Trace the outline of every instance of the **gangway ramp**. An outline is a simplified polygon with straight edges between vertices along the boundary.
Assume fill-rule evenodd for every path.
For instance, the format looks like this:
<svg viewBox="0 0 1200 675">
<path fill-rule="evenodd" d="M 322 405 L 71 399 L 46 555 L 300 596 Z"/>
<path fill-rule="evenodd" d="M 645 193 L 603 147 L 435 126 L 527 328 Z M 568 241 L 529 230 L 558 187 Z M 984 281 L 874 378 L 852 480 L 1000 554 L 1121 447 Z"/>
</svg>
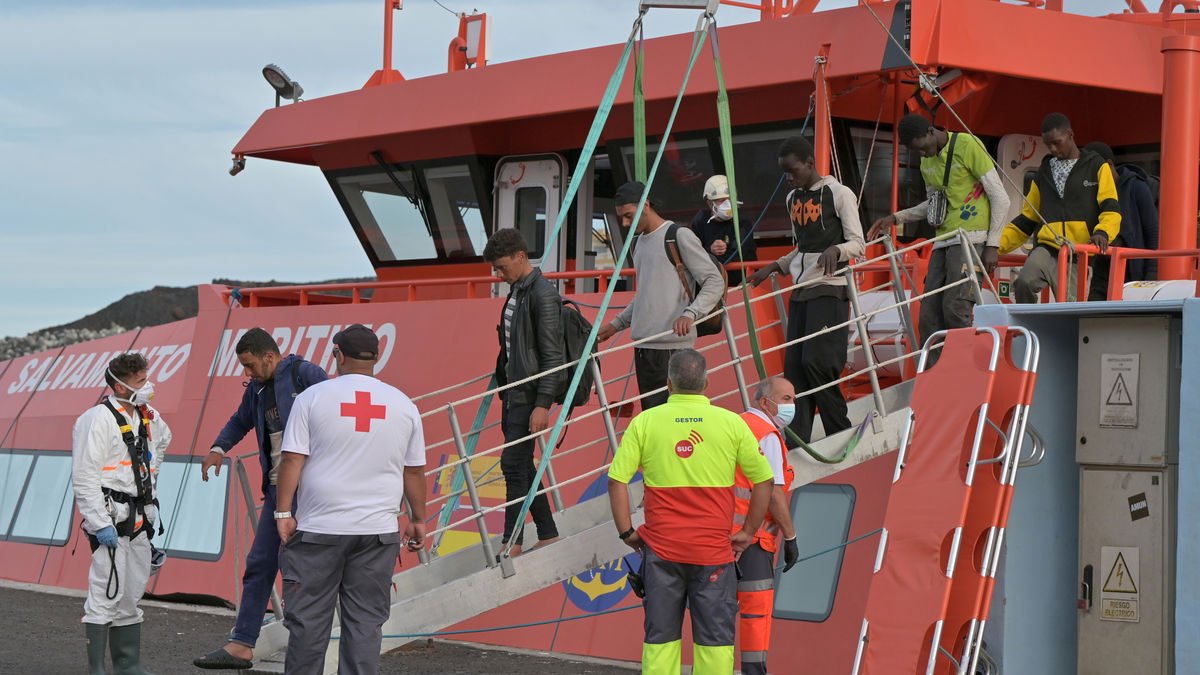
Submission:
<svg viewBox="0 0 1200 675">
<path fill-rule="evenodd" d="M 440 508 L 442 517 L 428 537 L 454 535 L 453 545 L 424 556 L 420 565 L 395 574 L 390 618 L 384 626 L 384 651 L 437 632 L 621 558 L 629 549 L 617 539 L 604 489 L 607 466 L 619 442 L 622 410 L 630 410 L 646 394 L 610 399 L 633 374 L 607 380 L 592 362 L 596 401 L 576 411 L 564 425 L 574 427 L 572 447 L 542 451 L 547 486 L 538 490 L 551 500 L 560 537 L 558 542 L 497 563 L 496 553 L 502 549 L 486 518 L 523 499 L 496 505 L 497 461 L 504 447 L 534 438 L 536 434 L 476 451 L 474 442 L 485 437 L 496 438 L 496 411 L 486 412 L 487 398 L 521 382 L 467 396 L 464 392 L 487 376 L 414 398 L 423 412 L 428 451 L 451 452 L 426 474 L 445 489 L 428 501 L 431 516 Z M 860 276 L 912 252 L 917 246 L 897 250 L 885 241 L 886 254 L 880 259 L 851 264 L 844 272 L 851 299 L 851 315 L 846 322 L 785 342 L 765 338 L 785 327 L 782 301 L 800 285 L 756 291 L 752 313 L 733 293 L 723 311 L 724 335 L 703 340 L 697 347 L 709 360 L 710 401 L 737 411 L 749 405 L 755 372 L 767 358 L 779 361 L 784 349 L 830 331 L 854 327 L 857 335 L 849 351 L 863 366 L 817 389 L 866 382 L 872 394 L 849 402 L 849 416 L 855 427 L 826 438 L 817 422 L 811 447 L 790 452 L 797 477 L 792 489 L 829 477 L 899 449 L 908 419 L 912 380 L 885 387 L 879 373 L 917 357 L 916 337 L 906 316 L 922 298 L 962 285 L 977 284 L 972 277 L 925 295 L 901 291 L 899 276 L 893 269 L 890 282 L 862 291 L 892 296 L 861 303 Z M 282 673 L 287 639 L 285 621 L 265 625 L 256 650 L 257 672 Z M 597 354 L 609 377 L 631 363 L 632 348 L 663 336 L 657 335 L 605 349 Z M 326 656 L 326 673 L 337 672 L 337 620 Z M 872 319 L 896 314 L 904 338 L 897 341 L 894 328 L 872 324 Z M 640 485 L 631 485 L 635 523 L 642 518 Z M 751 332 L 763 342 L 761 349 L 746 345 Z M 880 349 L 884 344 L 899 348 L 894 355 Z M 468 414 L 478 407 L 473 425 Z"/>
<path fill-rule="evenodd" d="M 631 553 L 616 536 L 608 500 L 601 495 L 555 514 L 561 540 L 504 561 L 512 569 L 486 566 L 482 546 L 478 544 L 397 573 L 393 580 L 393 601 L 390 618 L 384 625 L 383 651 L 394 649 L 420 637 L 385 637 L 398 635 L 411 636 L 436 632 Z M 841 464 L 818 464 L 794 450 L 789 458 L 798 473 L 793 489 L 897 450 L 909 409 L 899 406 L 890 415 L 874 422 L 868 420 L 855 449 Z M 265 625 L 256 648 L 256 666 L 250 673 L 282 673 L 288 633 L 280 621 Z M 813 443 L 813 448 L 825 454 L 835 455 L 860 431 L 856 427 Z M 326 655 L 326 674 L 337 673 L 338 627 L 335 622 L 332 639 Z M 635 525 L 642 522 L 640 481 L 630 485 L 631 499 L 640 506 L 634 512 Z M 902 401 L 905 391 L 889 391 L 891 400 Z M 892 389 L 909 389 L 907 382 Z M 851 406 L 852 415 L 861 406 Z"/>
</svg>

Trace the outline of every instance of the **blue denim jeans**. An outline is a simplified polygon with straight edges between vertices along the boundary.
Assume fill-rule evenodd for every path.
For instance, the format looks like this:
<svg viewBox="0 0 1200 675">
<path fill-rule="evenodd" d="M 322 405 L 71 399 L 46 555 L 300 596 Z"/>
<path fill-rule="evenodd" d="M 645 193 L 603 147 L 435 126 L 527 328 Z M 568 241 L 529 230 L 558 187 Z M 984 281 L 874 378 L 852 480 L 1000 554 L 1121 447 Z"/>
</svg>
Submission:
<svg viewBox="0 0 1200 675">
<path fill-rule="evenodd" d="M 230 640 L 253 648 L 261 630 L 266 609 L 279 567 L 279 551 L 281 542 L 274 517 L 276 502 L 276 487 L 272 485 L 267 489 L 254 540 L 245 562 L 242 594 L 235 625 Z"/>
</svg>

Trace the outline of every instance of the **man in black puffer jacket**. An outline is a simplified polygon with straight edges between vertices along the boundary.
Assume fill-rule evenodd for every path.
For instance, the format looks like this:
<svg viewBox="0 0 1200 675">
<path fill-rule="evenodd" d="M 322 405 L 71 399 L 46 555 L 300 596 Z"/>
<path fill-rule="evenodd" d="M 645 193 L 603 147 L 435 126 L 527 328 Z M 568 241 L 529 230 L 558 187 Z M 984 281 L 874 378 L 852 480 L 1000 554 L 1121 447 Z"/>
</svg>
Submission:
<svg viewBox="0 0 1200 675">
<path fill-rule="evenodd" d="M 511 286 L 497 327 L 500 347 L 496 368 L 496 377 L 499 384 L 515 383 L 564 363 L 564 342 L 561 315 L 562 300 L 554 286 L 530 263 L 527 243 L 516 229 L 499 229 L 487 242 L 483 255 L 500 279 Z M 565 388 L 567 371 L 561 370 L 502 391 L 502 430 L 506 444 L 547 428 L 549 409 Z M 511 502 L 526 495 L 537 471 L 533 461 L 534 439 L 504 448 L 501 455 L 501 467 L 506 483 L 506 501 Z M 543 493 L 533 500 L 530 510 L 537 530 L 539 547 L 557 539 L 558 534 L 547 498 Z M 503 540 L 506 544 L 516 536 L 511 555 L 519 554 L 523 538 L 523 524 L 515 522 L 522 506 L 520 502 L 506 507 Z"/>
</svg>

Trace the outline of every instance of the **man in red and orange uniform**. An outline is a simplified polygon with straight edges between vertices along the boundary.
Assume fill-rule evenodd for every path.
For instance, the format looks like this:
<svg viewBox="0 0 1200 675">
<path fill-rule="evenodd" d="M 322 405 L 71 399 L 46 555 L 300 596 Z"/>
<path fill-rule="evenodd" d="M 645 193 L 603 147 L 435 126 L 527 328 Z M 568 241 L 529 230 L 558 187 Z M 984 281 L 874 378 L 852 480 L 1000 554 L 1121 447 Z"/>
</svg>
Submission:
<svg viewBox="0 0 1200 675">
<path fill-rule="evenodd" d="M 774 476 L 751 431 L 736 413 L 712 405 L 703 393 L 708 385 L 705 358 L 693 349 L 683 349 L 673 354 L 668 364 L 668 402 L 642 412 L 631 421 L 609 470 L 609 497 L 620 539 L 643 555 L 645 629 L 642 672 L 657 675 L 679 675 L 681 667 L 682 627 L 685 606 L 692 613 L 694 675 L 727 675 L 733 672 L 737 582 L 734 561 L 751 544 L 767 510 Z M 731 536 L 729 526 L 735 514 L 731 491 L 739 468 L 752 485 L 744 526 Z M 644 475 L 646 523 L 638 530 L 632 526 L 628 483 L 640 469 Z"/>
<path fill-rule="evenodd" d="M 738 601 L 740 614 L 739 628 L 743 675 L 767 675 L 766 663 L 769 647 L 774 595 L 774 564 L 779 535 L 783 535 L 785 572 L 791 569 L 800 556 L 788 503 L 788 491 L 796 475 L 787 460 L 784 442 L 780 429 L 786 428 L 795 414 L 795 388 L 785 377 L 772 377 L 764 380 L 754 389 L 754 407 L 741 415 L 758 441 L 759 449 L 771 467 L 774 478 L 768 513 L 753 540 L 739 559 Z M 752 482 L 739 469 L 735 482 L 735 512 L 732 529 L 735 534 L 742 529 L 751 505 Z"/>
</svg>

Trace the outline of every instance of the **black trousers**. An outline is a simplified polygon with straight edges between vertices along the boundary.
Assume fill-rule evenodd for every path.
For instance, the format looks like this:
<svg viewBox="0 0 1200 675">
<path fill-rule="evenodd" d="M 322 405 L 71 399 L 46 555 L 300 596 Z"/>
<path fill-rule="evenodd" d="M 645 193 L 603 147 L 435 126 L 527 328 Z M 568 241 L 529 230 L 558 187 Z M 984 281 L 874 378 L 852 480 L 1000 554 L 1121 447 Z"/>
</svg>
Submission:
<svg viewBox="0 0 1200 675">
<path fill-rule="evenodd" d="M 797 394 L 832 382 L 840 378 L 847 362 L 848 342 L 848 326 L 837 329 L 787 348 L 784 363 L 784 375 L 794 386 Z M 796 413 L 790 427 L 805 442 L 811 441 L 814 418 L 819 410 L 826 436 L 850 428 L 846 400 L 837 384 L 796 400 Z M 849 316 L 849 301 L 841 298 L 821 296 L 805 300 L 792 300 L 789 304 L 786 341 L 791 341 L 833 325 L 845 323 Z"/>
<path fill-rule="evenodd" d="M 522 498 L 528 493 L 536 472 L 536 467 L 533 458 L 535 439 L 528 440 L 502 449 L 500 463 L 506 486 L 506 502 Z M 506 443 L 530 435 L 529 423 L 534 404 L 513 405 L 504 400 L 501 420 L 503 435 Z M 558 536 L 549 501 L 544 493 L 535 497 L 529 510 L 535 524 L 539 540 L 551 539 Z M 523 545 L 523 523 L 518 527 L 517 521 L 521 508 L 521 502 L 506 507 L 505 514 L 503 541 L 507 543 L 516 531 L 516 545 Z"/>
<path fill-rule="evenodd" d="M 1093 261 L 1091 277 L 1087 301 L 1103 301 L 1108 299 L 1108 289 L 1112 259 L 1108 256 L 1101 255 L 1089 257 Z M 1111 246 L 1124 246 L 1123 239 L 1119 236 L 1110 243 Z"/>
<path fill-rule="evenodd" d="M 634 356 L 636 375 L 639 393 L 643 394 L 666 386 L 669 360 L 677 350 L 657 349 L 650 349 L 635 347 Z M 644 396 L 641 400 L 641 407 L 643 411 L 665 403 L 670 395 L 665 390 L 649 396 Z"/>
</svg>

